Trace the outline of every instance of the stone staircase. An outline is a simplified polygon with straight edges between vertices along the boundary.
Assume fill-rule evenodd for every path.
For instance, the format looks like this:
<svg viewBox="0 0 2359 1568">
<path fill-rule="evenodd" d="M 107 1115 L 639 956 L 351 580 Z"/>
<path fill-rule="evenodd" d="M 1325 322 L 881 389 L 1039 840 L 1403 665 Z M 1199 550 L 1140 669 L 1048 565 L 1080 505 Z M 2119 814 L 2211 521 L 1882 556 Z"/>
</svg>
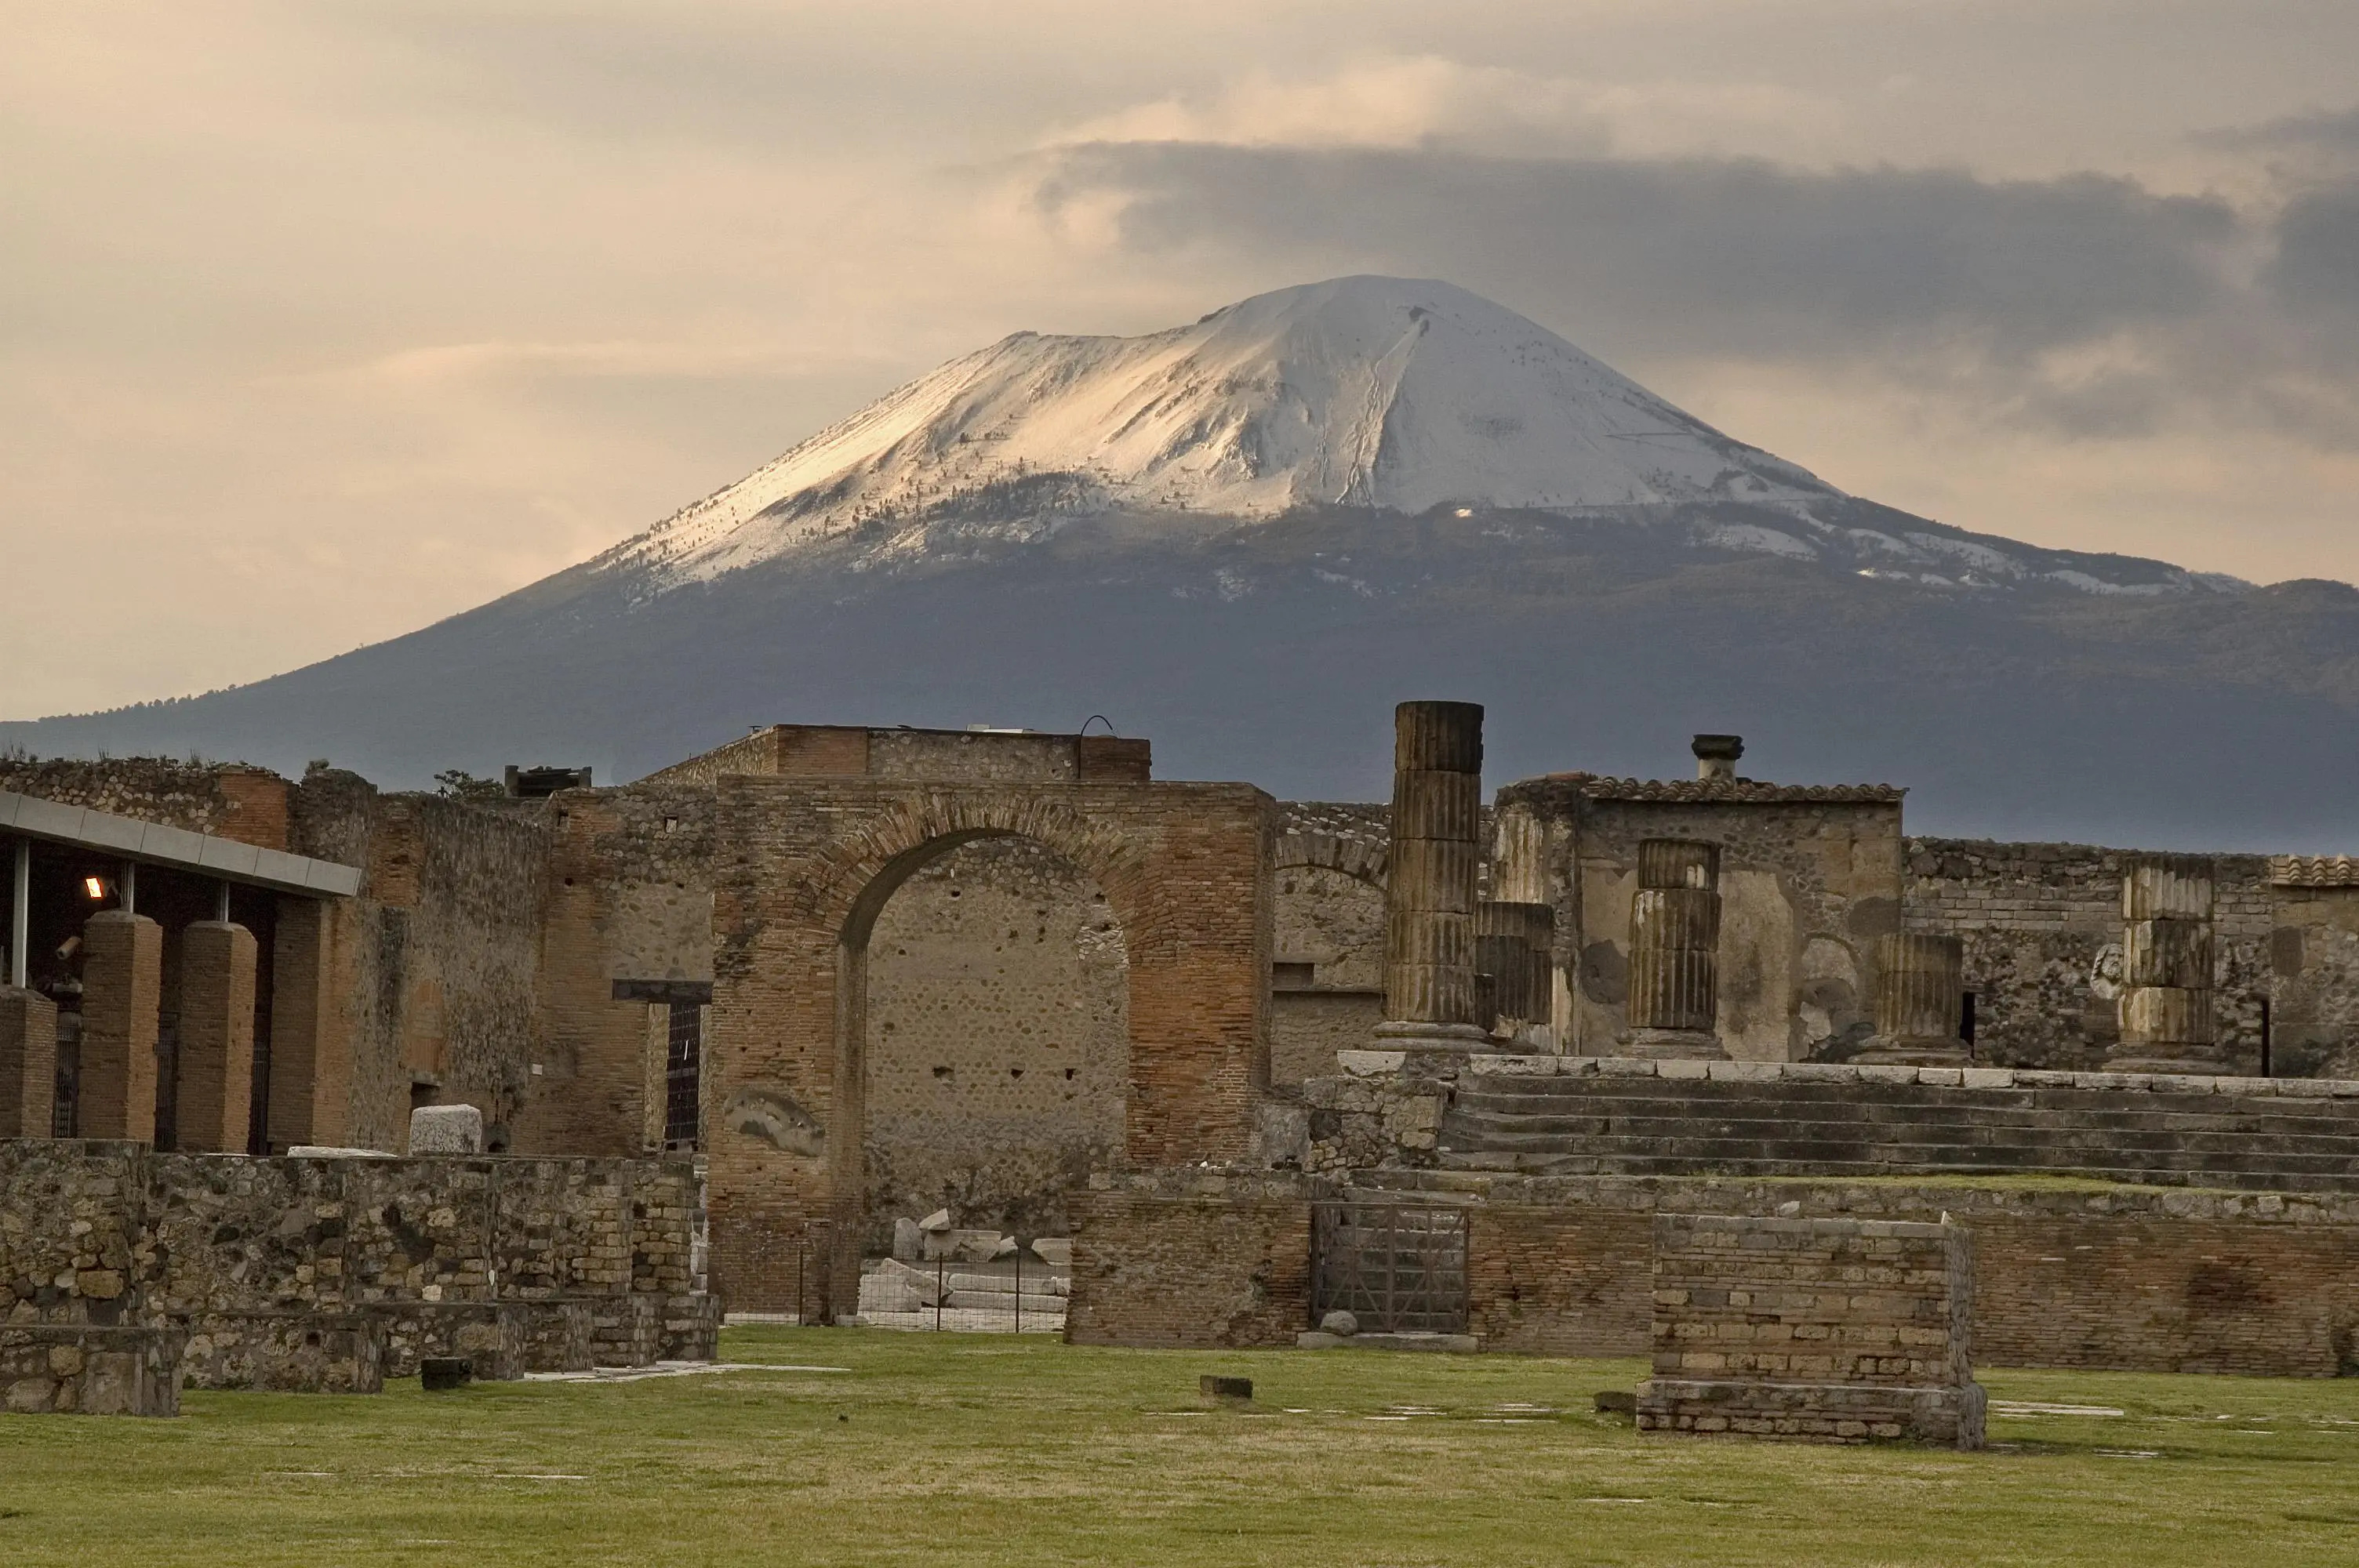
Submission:
<svg viewBox="0 0 2359 1568">
<path fill-rule="evenodd" d="M 1574 1175 L 1880 1176 L 2056 1173 L 2140 1184 L 2317 1192 L 2359 1191 L 2359 1098 L 2235 1093 L 2190 1089 L 2016 1084 L 2006 1087 L 1916 1081 L 1906 1071 L 1833 1083 L 1777 1075 L 1752 1079 L 1473 1072 L 1462 1077 L 1439 1130 L 1438 1162 L 1443 1170 Z"/>
</svg>

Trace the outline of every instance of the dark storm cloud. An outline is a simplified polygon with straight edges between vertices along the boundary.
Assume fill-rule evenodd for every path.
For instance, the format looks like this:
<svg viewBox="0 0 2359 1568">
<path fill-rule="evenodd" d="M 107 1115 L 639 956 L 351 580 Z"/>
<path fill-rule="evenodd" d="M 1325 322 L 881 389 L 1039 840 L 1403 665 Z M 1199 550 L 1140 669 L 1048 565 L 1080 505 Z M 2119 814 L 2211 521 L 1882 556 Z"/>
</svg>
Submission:
<svg viewBox="0 0 2359 1568">
<path fill-rule="evenodd" d="M 2277 222 L 2277 253 L 2266 276 L 2270 289 L 2292 311 L 2326 310 L 2359 316 L 2359 179 L 2304 193 L 2290 201 Z M 2359 125 L 2354 125 L 2354 148 L 2359 148 Z"/>
<path fill-rule="evenodd" d="M 1301 269 L 1394 271 L 1445 276 L 1547 313 L 1577 341 L 1605 353 L 1854 362 L 1921 388 L 1943 382 L 2003 419 L 2074 438 L 2150 433 L 2197 406 L 2331 448 L 2359 447 L 2359 351 L 2323 319 L 2359 307 L 2359 183 L 2307 190 L 2273 215 L 2244 214 L 2223 199 L 2158 195 L 2134 180 L 2087 173 L 2044 180 L 1992 180 L 1956 171 L 1878 168 L 1813 171 L 1745 160 L 1525 159 L 1437 149 L 1319 149 L 1182 143 L 1075 146 L 1052 154 L 1037 198 L 1049 212 L 1118 198 L 1122 243 L 1141 254 L 1205 251 L 1275 257 Z M 2275 254 L 2254 286 L 2250 262 Z"/>
<path fill-rule="evenodd" d="M 1658 349 L 1668 333 L 1696 351 L 1816 353 L 1969 334 L 2002 352 L 2031 351 L 2152 319 L 2186 318 L 2215 308 L 2226 289 L 2218 258 L 2239 232 L 2234 211 L 2215 200 L 2154 197 L 2131 181 L 2089 175 L 2046 182 L 1987 182 L 1962 173 L 1882 168 L 1816 174 L 1745 161 L 1516 160 L 1427 150 L 1315 150 L 1179 144 L 1125 144 L 1070 148 L 1041 194 L 1050 206 L 1110 189 L 1126 195 L 1123 236 L 1142 252 L 1196 243 L 1382 258 L 1400 270 L 1488 279 L 1518 294 L 1550 297 L 1601 323 L 1638 318 Z"/>
</svg>

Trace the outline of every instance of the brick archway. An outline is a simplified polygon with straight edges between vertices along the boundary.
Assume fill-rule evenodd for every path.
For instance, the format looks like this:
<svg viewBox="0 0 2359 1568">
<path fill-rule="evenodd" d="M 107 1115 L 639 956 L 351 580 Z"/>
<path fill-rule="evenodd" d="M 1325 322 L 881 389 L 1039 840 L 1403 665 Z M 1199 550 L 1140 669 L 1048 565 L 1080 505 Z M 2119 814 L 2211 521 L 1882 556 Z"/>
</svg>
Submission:
<svg viewBox="0 0 2359 1568">
<path fill-rule="evenodd" d="M 894 890 L 934 858 L 978 838 L 1017 836 L 1042 843 L 1095 880 L 1123 928 L 1129 959 L 1129 1057 L 1124 1122 L 1125 1163 L 1147 1166 L 1234 1158 L 1245 1149 L 1256 1099 L 1266 1084 L 1275 802 L 1249 785 L 1147 783 L 951 784 L 731 775 L 719 782 L 714 985 L 707 1087 L 712 1260 L 719 1285 L 740 1308 L 775 1307 L 794 1296 L 797 1253 L 811 1220 L 832 1224 L 833 1299 L 845 1311 L 855 1297 L 862 1179 L 867 940 Z"/>
</svg>

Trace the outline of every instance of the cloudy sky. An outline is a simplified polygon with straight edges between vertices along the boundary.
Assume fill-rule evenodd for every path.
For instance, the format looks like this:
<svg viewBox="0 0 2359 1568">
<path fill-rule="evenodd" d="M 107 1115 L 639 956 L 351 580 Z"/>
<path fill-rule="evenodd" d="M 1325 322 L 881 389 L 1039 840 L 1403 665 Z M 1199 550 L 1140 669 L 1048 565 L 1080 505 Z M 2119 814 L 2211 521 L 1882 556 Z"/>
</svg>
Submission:
<svg viewBox="0 0 2359 1568">
<path fill-rule="evenodd" d="M 2359 12 L 2351 0 L 1376 0 L 1124 5 L 1029 0 L 904 3 L 101 0 L 0 1 L 0 719 L 102 707 L 255 678 L 419 626 L 576 561 L 728 481 L 910 374 L 1016 330 L 1142 332 L 1268 287 L 1356 270 L 1444 276 L 1525 312 L 1711 421 L 1857 492 L 1963 526 L 2041 543 L 2150 555 L 2257 579 L 2359 576 Z"/>
</svg>

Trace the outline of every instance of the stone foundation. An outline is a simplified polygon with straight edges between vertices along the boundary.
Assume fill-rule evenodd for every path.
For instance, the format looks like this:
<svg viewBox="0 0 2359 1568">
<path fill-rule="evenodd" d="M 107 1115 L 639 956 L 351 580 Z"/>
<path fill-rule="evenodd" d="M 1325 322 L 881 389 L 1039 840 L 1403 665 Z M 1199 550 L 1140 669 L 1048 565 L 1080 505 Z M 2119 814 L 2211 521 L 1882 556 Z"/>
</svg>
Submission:
<svg viewBox="0 0 2359 1568">
<path fill-rule="evenodd" d="M 377 1393 L 383 1387 L 386 1339 L 381 1324 L 367 1315 L 326 1315 L 290 1312 L 247 1312 L 191 1314 L 173 1320 L 186 1338 L 179 1370 L 182 1386 L 201 1389 L 247 1389 L 277 1391 L 336 1393 Z"/>
<path fill-rule="evenodd" d="M 1969 1449 L 1984 1446 L 1984 1396 L 1972 1379 L 1973 1251 L 1969 1232 L 1953 1224 L 1658 1213 L 1652 1222 L 1653 1377 L 1639 1387 L 1636 1410 L 1640 1430 L 1840 1442 L 1903 1439 Z"/>
<path fill-rule="evenodd" d="M 0 1410 L 10 1413 L 172 1416 L 179 1414 L 182 1336 L 176 1329 L 53 1325 L 0 1325 Z"/>
</svg>

